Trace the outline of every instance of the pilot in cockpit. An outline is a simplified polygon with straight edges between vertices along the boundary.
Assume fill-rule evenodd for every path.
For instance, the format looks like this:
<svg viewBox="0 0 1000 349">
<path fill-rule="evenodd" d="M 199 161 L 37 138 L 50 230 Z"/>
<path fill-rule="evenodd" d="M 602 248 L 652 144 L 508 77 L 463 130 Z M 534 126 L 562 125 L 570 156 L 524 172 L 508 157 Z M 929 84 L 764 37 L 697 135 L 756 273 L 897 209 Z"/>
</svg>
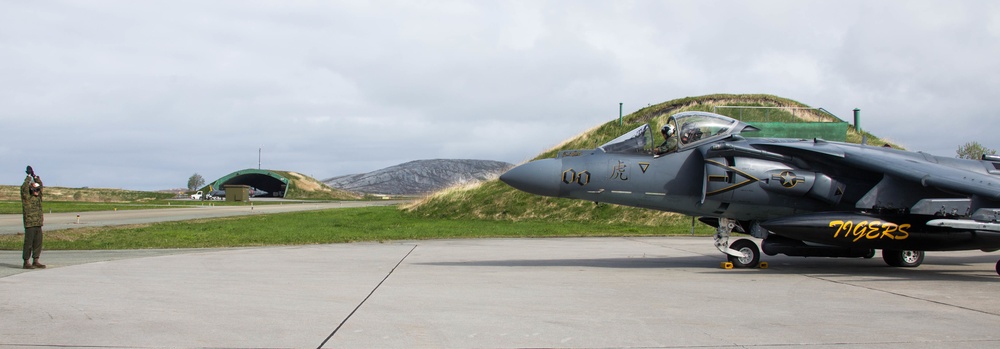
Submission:
<svg viewBox="0 0 1000 349">
<path fill-rule="evenodd" d="M 671 138 L 674 134 L 675 130 L 674 126 L 668 123 L 664 125 L 661 129 L 661 133 L 664 139 L 663 143 L 657 147 L 656 147 L 654 155 L 658 156 L 668 152 L 672 149 L 671 143 L 675 143 L 677 141 L 671 142 Z"/>
<path fill-rule="evenodd" d="M 700 140 L 703 136 L 702 130 L 694 125 L 686 124 L 682 132 L 681 137 L 681 143 L 686 144 L 691 143 Z"/>
</svg>

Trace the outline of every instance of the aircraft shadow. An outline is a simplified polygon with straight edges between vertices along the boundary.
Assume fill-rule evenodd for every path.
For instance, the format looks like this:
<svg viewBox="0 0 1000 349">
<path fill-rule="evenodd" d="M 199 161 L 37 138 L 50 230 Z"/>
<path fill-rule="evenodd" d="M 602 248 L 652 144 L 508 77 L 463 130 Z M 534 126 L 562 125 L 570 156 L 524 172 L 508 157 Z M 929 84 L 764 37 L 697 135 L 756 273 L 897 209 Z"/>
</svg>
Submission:
<svg viewBox="0 0 1000 349">
<path fill-rule="evenodd" d="M 849 277 L 870 279 L 875 278 L 882 280 L 915 281 L 981 282 L 1000 282 L 1000 277 L 994 271 L 992 258 L 984 259 L 980 257 L 928 257 L 920 267 L 912 268 L 891 267 L 885 264 L 880 257 L 868 259 L 858 258 L 788 257 L 778 258 L 770 257 L 765 259 L 769 264 L 769 268 L 765 271 L 770 274 L 789 274 L 806 275 L 814 277 Z"/>
<path fill-rule="evenodd" d="M 968 256 L 937 256 L 929 255 L 921 267 L 913 268 L 889 267 L 877 256 L 871 259 L 851 258 L 764 256 L 762 260 L 768 262 L 769 269 L 734 269 L 729 271 L 735 277 L 744 276 L 759 276 L 760 273 L 790 275 L 807 275 L 817 277 L 849 277 L 878 278 L 884 280 L 915 281 L 992 282 L 1000 282 L 1000 277 L 992 269 L 997 257 L 992 255 Z M 414 263 L 420 265 L 468 267 L 503 267 L 542 268 L 565 267 L 626 269 L 694 269 L 702 273 L 721 271 L 719 263 L 725 261 L 725 257 L 699 256 L 678 257 L 595 258 L 573 259 L 519 259 Z"/>
<path fill-rule="evenodd" d="M 446 262 L 417 263 L 424 265 L 449 266 L 509 267 L 579 267 L 602 268 L 629 269 L 656 268 L 697 268 L 711 262 L 704 256 L 693 256 L 689 257 L 650 257 L 586 259 L 542 259 L 498 260 L 470 261 Z"/>
</svg>

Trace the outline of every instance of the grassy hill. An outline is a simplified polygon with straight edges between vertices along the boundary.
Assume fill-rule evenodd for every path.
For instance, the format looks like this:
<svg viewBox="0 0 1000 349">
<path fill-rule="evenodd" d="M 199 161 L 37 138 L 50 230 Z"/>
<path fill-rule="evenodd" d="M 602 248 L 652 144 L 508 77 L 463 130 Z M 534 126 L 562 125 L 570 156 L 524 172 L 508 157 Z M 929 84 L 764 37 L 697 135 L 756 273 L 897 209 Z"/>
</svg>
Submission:
<svg viewBox="0 0 1000 349">
<path fill-rule="evenodd" d="M 410 214 L 424 217 L 443 218 L 465 218 L 519 221 L 523 220 L 580 221 L 609 224 L 627 222 L 676 231 L 663 231 L 664 234 L 685 233 L 690 226 L 681 223 L 690 222 L 690 218 L 672 213 L 607 204 L 596 205 L 585 201 L 544 197 L 525 193 L 512 188 L 496 179 L 477 185 L 452 188 L 434 194 L 402 208 Z M 559 151 L 573 149 L 592 149 L 644 123 L 650 123 L 655 130 L 662 126 L 670 115 L 687 111 L 712 111 L 715 106 L 732 106 L 806 108 L 810 106 L 789 99 L 763 94 L 715 94 L 706 96 L 681 98 L 646 107 L 623 117 L 623 126 L 616 119 L 600 125 L 541 154 L 534 159 L 551 158 Z M 801 122 L 806 121 L 840 121 L 830 114 L 811 109 L 743 109 L 742 119 L 746 121 L 764 121 L 765 116 L 769 121 Z M 852 126 L 848 128 L 848 142 L 860 143 L 861 137 Z M 883 145 L 883 141 L 868 134 L 868 144 Z M 713 111 L 727 116 L 726 108 Z"/>
<path fill-rule="evenodd" d="M 284 198 L 289 199 L 306 199 L 329 200 L 361 200 L 363 195 L 331 187 L 326 184 L 316 179 L 296 172 L 271 170 L 274 172 L 281 175 L 290 180 Z"/>
</svg>

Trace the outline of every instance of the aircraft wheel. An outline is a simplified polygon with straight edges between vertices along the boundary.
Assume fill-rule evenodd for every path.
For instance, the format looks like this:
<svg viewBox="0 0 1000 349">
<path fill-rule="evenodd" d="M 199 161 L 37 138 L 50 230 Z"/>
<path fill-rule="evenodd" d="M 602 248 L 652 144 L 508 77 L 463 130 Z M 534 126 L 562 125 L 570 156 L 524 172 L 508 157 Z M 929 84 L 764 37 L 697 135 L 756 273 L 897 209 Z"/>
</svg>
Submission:
<svg viewBox="0 0 1000 349">
<path fill-rule="evenodd" d="M 996 270 L 999 276 L 1000 274 L 1000 261 L 999 259 L 996 265 Z"/>
<path fill-rule="evenodd" d="M 748 239 L 739 239 L 730 245 L 731 249 L 738 251 L 744 254 L 744 257 L 728 256 L 728 260 L 737 268 L 753 268 L 758 265 L 760 258 L 760 251 L 756 243 Z"/>
<path fill-rule="evenodd" d="M 868 253 L 862 258 L 869 259 L 870 259 L 874 257 L 876 253 L 875 249 L 869 249 Z"/>
<path fill-rule="evenodd" d="M 920 265 L 924 258 L 924 251 L 910 250 L 883 250 L 882 255 L 885 262 L 889 265 L 895 267 L 916 267 Z"/>
</svg>

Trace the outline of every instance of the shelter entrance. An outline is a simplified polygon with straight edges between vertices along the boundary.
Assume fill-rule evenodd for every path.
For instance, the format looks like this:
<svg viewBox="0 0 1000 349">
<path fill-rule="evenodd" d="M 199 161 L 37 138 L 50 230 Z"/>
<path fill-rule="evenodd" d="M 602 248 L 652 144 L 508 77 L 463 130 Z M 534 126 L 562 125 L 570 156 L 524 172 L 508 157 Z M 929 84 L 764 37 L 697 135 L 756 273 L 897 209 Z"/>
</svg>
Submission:
<svg viewBox="0 0 1000 349">
<path fill-rule="evenodd" d="M 225 186 L 236 185 L 243 185 L 251 187 L 249 194 L 251 196 L 284 197 L 289 181 L 285 176 L 270 170 L 247 169 L 234 172 L 228 175 L 222 177 L 211 184 L 214 189 L 221 189 Z"/>
</svg>

